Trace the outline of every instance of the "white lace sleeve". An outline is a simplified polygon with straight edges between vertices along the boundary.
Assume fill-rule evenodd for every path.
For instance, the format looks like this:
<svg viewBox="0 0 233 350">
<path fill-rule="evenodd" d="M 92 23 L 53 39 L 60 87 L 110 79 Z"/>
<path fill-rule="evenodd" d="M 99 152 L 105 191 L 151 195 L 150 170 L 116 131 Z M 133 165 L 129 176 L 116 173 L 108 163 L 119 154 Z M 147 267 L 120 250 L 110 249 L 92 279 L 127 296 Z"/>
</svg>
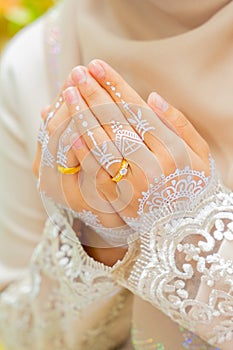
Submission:
<svg viewBox="0 0 233 350">
<path fill-rule="evenodd" d="M 168 215 L 160 216 L 152 228 L 131 236 L 129 242 L 129 250 L 123 261 L 116 266 L 113 273 L 119 282 L 135 294 L 148 301 L 183 327 L 196 334 L 212 345 L 225 350 L 233 349 L 233 216 L 233 194 L 227 191 L 215 177 L 204 191 L 198 195 L 198 201 L 183 213 L 182 220 L 180 215 L 176 218 L 175 206 L 170 206 L 167 211 Z M 146 216 L 143 221 L 146 226 Z M 172 213 L 171 208 L 175 209 Z M 185 189 L 185 186 L 179 187 Z"/>
<path fill-rule="evenodd" d="M 67 220 L 57 213 L 52 222 L 48 220 L 43 239 L 34 252 L 31 263 L 31 270 L 28 278 L 13 284 L 0 295 L 0 337 L 8 350 L 26 350 L 32 349 L 36 350 L 61 349 L 71 350 L 78 349 L 87 350 L 91 349 L 102 350 L 114 349 L 126 341 L 130 330 L 131 308 L 132 297 L 130 292 L 118 286 L 113 280 L 110 273 L 111 268 L 95 261 L 86 254 Z"/>
</svg>

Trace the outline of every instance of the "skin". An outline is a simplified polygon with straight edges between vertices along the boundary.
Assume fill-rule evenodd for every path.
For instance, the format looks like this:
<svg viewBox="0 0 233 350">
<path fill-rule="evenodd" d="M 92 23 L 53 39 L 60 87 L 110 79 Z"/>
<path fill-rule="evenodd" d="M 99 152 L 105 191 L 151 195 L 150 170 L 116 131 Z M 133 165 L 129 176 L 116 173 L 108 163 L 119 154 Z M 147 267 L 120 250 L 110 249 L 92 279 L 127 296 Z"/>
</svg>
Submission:
<svg viewBox="0 0 233 350">
<path fill-rule="evenodd" d="M 56 146 L 73 117 L 75 128 L 71 137 L 72 147 L 68 154 L 68 166 L 73 167 L 81 164 L 81 170 L 78 174 L 70 175 L 60 175 L 59 184 L 64 202 L 75 211 L 90 210 L 98 216 L 103 226 L 111 228 L 125 226 L 124 217 L 137 217 L 138 203 L 142 192 L 147 190 L 155 175 L 159 177 L 162 173 L 166 175 L 173 173 L 175 169 L 183 164 L 184 158 L 196 170 L 203 171 L 209 176 L 209 148 L 207 144 L 194 128 L 185 116 L 156 93 L 152 93 L 146 102 L 129 86 L 119 74 L 107 64 L 100 60 L 94 60 L 87 67 L 79 66 L 73 69 L 54 104 L 42 111 L 42 117 L 45 121 L 48 114 L 54 107 L 59 98 L 63 96 L 64 101 L 61 107 L 50 121 L 47 128 L 51 142 L 50 150 L 56 157 Z M 136 111 L 139 106 L 155 131 L 146 133 L 140 150 L 127 157 L 130 165 L 128 173 L 125 177 L 126 181 L 121 181 L 117 184 L 111 180 L 118 173 L 122 156 L 121 152 L 116 146 L 114 141 L 115 137 L 110 123 L 106 121 L 110 115 L 122 123 L 125 130 L 136 132 L 135 126 L 123 106 L 120 98 L 116 95 L 116 91 L 120 92 L 123 99 L 134 106 Z M 90 239 L 91 234 L 86 231 L 85 236 L 84 248 L 93 258 L 110 266 L 123 257 L 128 247 L 124 246 L 111 248 L 107 246 L 103 247 Z M 97 144 L 101 146 L 106 142 L 110 151 L 118 162 L 107 167 L 101 163 L 99 157 L 92 152 L 93 146 L 92 139 L 88 136 L 87 128 L 83 127 L 83 120 L 89 125 Z M 57 170 L 46 169 L 46 176 L 42 177 L 41 185 L 55 200 L 62 197 L 56 190 L 52 192 L 49 179 L 53 179 L 58 176 Z M 41 160 L 41 147 L 39 143 L 33 167 L 34 173 L 38 178 Z M 97 174 L 93 182 L 93 173 Z M 79 120 L 82 113 L 84 119 Z"/>
</svg>

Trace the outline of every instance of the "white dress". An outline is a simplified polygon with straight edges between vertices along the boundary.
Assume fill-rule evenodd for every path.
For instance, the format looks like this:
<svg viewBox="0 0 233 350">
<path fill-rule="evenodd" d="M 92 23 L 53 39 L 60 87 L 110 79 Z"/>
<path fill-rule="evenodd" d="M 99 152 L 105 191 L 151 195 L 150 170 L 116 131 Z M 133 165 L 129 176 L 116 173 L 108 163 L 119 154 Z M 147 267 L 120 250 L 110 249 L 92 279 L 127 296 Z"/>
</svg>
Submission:
<svg viewBox="0 0 233 350">
<path fill-rule="evenodd" d="M 2 56 L 0 78 L 1 161 L 0 260 L 0 337 L 8 350 L 41 350 L 56 349 L 79 350 L 142 349 L 178 350 L 183 349 L 232 349 L 233 340 L 232 311 L 233 302 L 232 297 L 233 269 L 232 263 L 233 207 L 233 196 L 216 183 L 208 194 L 197 206 L 195 213 L 187 217 L 181 232 L 176 230 L 176 240 L 171 239 L 166 225 L 160 224 L 160 241 L 153 230 L 142 236 L 138 232 L 129 238 L 129 249 L 124 259 L 111 268 L 95 261 L 86 254 L 72 229 L 71 217 L 65 212 L 57 213 L 54 218 L 57 226 L 46 220 L 46 214 L 36 187 L 36 179 L 32 176 L 31 168 L 36 148 L 36 142 L 40 121 L 40 109 L 51 102 L 57 88 L 57 61 L 63 62 L 67 73 L 78 62 L 72 40 L 68 43 L 72 59 L 65 59 L 59 49 L 57 30 L 68 14 L 58 6 L 57 12 L 48 14 L 20 33 L 8 46 Z M 199 245 L 189 232 L 190 224 L 207 240 L 211 241 L 209 246 Z M 192 272 L 187 262 L 193 259 L 196 264 Z M 125 345 L 131 332 L 134 345 Z M 189 331 L 195 332 L 214 346 L 209 345 Z M 65 76 L 59 76 L 58 80 L 62 82 Z M 51 80 L 54 84 L 51 96 Z M 188 240 L 183 244 L 184 236 Z"/>
</svg>

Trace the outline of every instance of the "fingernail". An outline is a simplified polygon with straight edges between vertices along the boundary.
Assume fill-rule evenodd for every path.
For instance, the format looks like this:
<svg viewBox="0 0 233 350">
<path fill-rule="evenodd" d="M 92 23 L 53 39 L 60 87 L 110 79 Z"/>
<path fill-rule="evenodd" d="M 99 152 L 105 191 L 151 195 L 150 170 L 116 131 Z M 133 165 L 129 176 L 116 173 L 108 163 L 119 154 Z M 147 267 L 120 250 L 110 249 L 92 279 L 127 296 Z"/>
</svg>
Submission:
<svg viewBox="0 0 233 350">
<path fill-rule="evenodd" d="M 78 104 L 80 101 L 80 95 L 76 87 L 70 87 L 65 90 L 64 89 L 63 95 L 64 99 L 68 105 Z"/>
<path fill-rule="evenodd" d="M 79 134 L 78 133 L 74 133 L 71 137 L 70 139 L 72 147 L 73 148 L 77 150 L 82 148 L 83 147 L 83 143 Z"/>
<path fill-rule="evenodd" d="M 75 83 L 80 84 L 82 84 L 86 82 L 87 80 L 87 72 L 85 71 L 83 67 L 78 67 L 80 66 L 76 67 L 72 70 L 72 77 Z"/>
<path fill-rule="evenodd" d="M 104 77 L 105 73 L 105 71 L 103 67 L 97 60 L 92 60 L 94 61 L 91 61 L 89 65 L 88 66 L 88 67 L 90 71 L 95 77 L 99 78 L 99 79 Z"/>
<path fill-rule="evenodd" d="M 150 97 L 150 101 L 159 109 L 163 112 L 167 111 L 169 107 L 169 105 L 160 95 L 155 92 L 153 92 Z"/>
</svg>

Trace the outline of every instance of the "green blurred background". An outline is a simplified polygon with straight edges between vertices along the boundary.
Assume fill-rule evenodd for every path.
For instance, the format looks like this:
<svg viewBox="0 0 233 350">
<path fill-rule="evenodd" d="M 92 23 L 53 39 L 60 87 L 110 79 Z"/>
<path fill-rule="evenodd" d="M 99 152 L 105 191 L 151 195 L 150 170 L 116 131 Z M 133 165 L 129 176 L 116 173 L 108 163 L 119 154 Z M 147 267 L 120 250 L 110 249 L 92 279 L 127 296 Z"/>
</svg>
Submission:
<svg viewBox="0 0 233 350">
<path fill-rule="evenodd" d="M 0 53 L 8 40 L 12 37 L 21 29 L 28 24 L 32 22 L 37 18 L 43 14 L 48 8 L 54 5 L 57 0 L 0 0 Z M 0 350 L 4 350 L 1 344 L 1 339 L 0 342 Z"/>
<path fill-rule="evenodd" d="M 22 28 L 33 21 L 41 15 L 58 0 L 0 0 L 0 51 L 1 51 L 6 42 L 13 36 Z"/>
</svg>

